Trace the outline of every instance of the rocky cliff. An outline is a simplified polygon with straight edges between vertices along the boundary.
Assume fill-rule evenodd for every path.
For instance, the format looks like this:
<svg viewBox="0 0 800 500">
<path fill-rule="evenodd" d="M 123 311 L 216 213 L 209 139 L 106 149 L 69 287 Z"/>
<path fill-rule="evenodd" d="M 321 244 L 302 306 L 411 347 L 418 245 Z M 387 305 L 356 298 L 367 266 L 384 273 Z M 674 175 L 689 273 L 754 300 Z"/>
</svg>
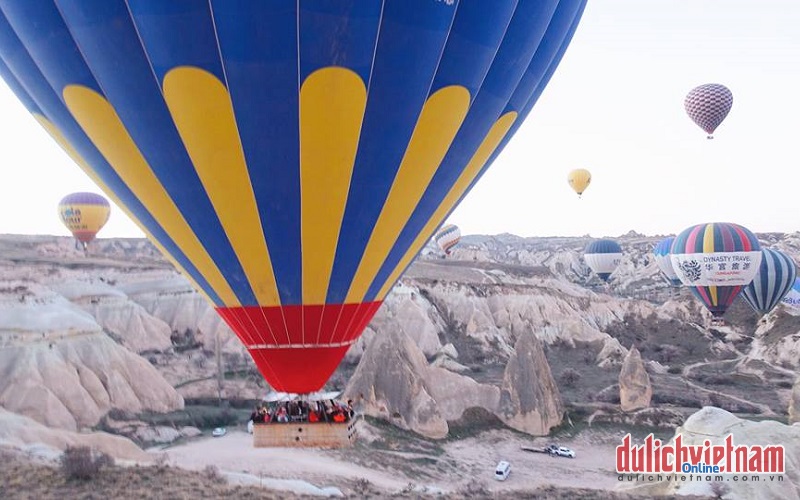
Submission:
<svg viewBox="0 0 800 500">
<path fill-rule="evenodd" d="M 552 428 L 560 424 L 564 410 L 559 392 L 543 350 L 541 341 L 531 334 L 522 334 L 514 345 L 514 350 L 509 359 L 504 374 L 499 408 L 500 414 L 507 425 L 518 430 L 535 435 L 547 435 Z"/>
<path fill-rule="evenodd" d="M 137 413 L 146 410 L 162 412 L 183 408 L 183 400 L 149 363 L 112 340 L 88 312 L 63 297 L 38 284 L 10 280 L 0 286 L 0 405 L 9 410 L 32 418 L 49 426 L 72 430 L 95 425 L 112 407 Z"/>
<path fill-rule="evenodd" d="M 628 351 L 624 346 L 636 345 L 652 389 L 651 405 L 688 413 L 711 403 L 732 411 L 785 416 L 799 363 L 795 345 L 800 337 L 800 314 L 782 306 L 761 321 L 739 300 L 726 316 L 726 326 L 710 327 L 708 314 L 686 290 L 673 289 L 661 278 L 650 253 L 659 236 L 647 237 L 633 233 L 618 238 L 623 247 L 624 259 L 608 284 L 601 283 L 584 264 L 581 255 L 588 238 L 523 238 L 511 235 L 466 236 L 446 260 L 430 247 L 408 270 L 327 386 L 363 392 L 389 420 L 419 432 L 437 436 L 471 404 L 502 415 L 511 403 L 510 415 L 524 414 L 521 393 L 508 392 L 501 412 L 501 397 L 510 366 L 519 361 L 517 342 L 526 337 L 537 338 L 564 408 L 576 405 L 601 407 L 620 404 L 619 372 Z M 132 389 L 113 393 L 133 392 L 143 408 L 161 408 L 137 391 L 138 379 L 157 387 L 172 386 L 187 399 L 217 397 L 216 371 L 221 367 L 227 374 L 222 393 L 224 397 L 256 398 L 269 390 L 234 335 L 199 294 L 145 240 L 97 239 L 87 256 L 76 251 L 68 238 L 0 236 L 0 287 L 10 289 L 9 304 L 23 296 L 29 305 L 44 297 L 70 309 L 71 326 L 47 312 L 15 322 L 5 313 L 0 322 L 9 322 L 0 335 L 2 349 L 20 349 L 6 359 L 36 360 L 63 367 L 77 359 L 115 356 L 134 371 L 116 370 Z M 85 426 L 112 404 L 100 396 L 86 417 L 76 417 L 64 402 L 42 404 L 41 415 L 58 415 L 59 425 Z M 398 368 L 406 393 L 390 387 L 389 382 L 368 377 L 370 368 L 393 364 Z M 800 235 L 764 234 L 761 242 L 800 256 Z M 53 385 L 59 377 L 33 372 L 33 378 Z M 175 394 L 162 393 L 169 409 L 179 405 Z M 16 286 L 29 286 L 43 291 L 13 293 Z M 25 400 L 53 401 L 53 396 L 31 396 Z M 63 341 L 42 343 L 42 331 L 48 339 L 63 336 Z M 65 391 L 48 389 L 60 402 Z M 214 355 L 218 341 L 221 348 L 220 366 Z M 419 410 L 397 419 L 411 405 Z M 78 350 L 78 338 L 105 339 L 83 342 Z M 555 419 L 546 415 L 542 429 Z"/>
<path fill-rule="evenodd" d="M 632 347 L 625 358 L 623 363 L 619 377 L 620 395 L 620 404 L 623 411 L 629 412 L 649 407 L 652 396 L 652 390 L 650 379 L 637 347 Z"/>
</svg>

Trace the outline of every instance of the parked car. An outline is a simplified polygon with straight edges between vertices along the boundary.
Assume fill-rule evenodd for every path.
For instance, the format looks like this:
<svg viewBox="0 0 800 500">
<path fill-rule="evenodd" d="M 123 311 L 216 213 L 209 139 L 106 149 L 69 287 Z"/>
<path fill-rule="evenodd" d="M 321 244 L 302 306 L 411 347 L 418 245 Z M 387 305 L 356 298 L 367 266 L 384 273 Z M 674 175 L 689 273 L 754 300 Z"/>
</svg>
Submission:
<svg viewBox="0 0 800 500">
<path fill-rule="evenodd" d="M 575 458 L 576 456 L 575 452 L 572 450 L 566 447 L 558 447 L 556 454 L 559 456 L 571 458 Z"/>
<path fill-rule="evenodd" d="M 508 477 L 510 473 L 511 469 L 510 463 L 506 461 L 500 461 L 497 465 L 495 470 L 495 474 L 494 476 L 496 480 L 505 481 Z"/>
<path fill-rule="evenodd" d="M 544 451 L 552 456 L 556 456 L 559 448 L 559 446 L 555 444 L 551 444 L 544 448 Z"/>
<path fill-rule="evenodd" d="M 225 435 L 227 431 L 226 430 L 226 429 L 222 427 L 217 427 L 219 428 L 215 428 L 212 432 L 212 436 L 215 437 L 221 437 Z"/>
</svg>

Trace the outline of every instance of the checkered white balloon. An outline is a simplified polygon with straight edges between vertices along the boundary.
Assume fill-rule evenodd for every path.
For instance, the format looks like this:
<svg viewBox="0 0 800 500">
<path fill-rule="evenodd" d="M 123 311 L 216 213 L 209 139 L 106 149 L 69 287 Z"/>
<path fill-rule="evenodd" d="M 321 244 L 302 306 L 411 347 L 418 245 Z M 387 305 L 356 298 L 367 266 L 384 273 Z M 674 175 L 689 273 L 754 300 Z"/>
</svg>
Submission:
<svg viewBox="0 0 800 500">
<path fill-rule="evenodd" d="M 685 109 L 690 118 L 708 134 L 710 139 L 713 133 L 726 117 L 730 111 L 733 103 L 733 96 L 731 90 L 720 84 L 713 83 L 698 86 L 691 90 L 687 95 L 684 102 Z"/>
</svg>

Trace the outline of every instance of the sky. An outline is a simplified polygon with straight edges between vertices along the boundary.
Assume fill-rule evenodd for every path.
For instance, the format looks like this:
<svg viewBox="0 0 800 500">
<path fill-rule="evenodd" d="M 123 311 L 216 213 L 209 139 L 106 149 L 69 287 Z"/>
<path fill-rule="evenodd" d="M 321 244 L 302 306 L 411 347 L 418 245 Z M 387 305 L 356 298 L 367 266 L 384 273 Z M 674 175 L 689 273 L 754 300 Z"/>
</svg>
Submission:
<svg viewBox="0 0 800 500">
<path fill-rule="evenodd" d="M 632 230 L 649 235 L 674 234 L 691 225 L 706 222 L 736 222 L 756 232 L 800 230 L 795 192 L 799 184 L 800 130 L 794 118 L 800 114 L 800 3 L 796 0 L 591 0 L 564 59 L 528 118 L 485 175 L 448 220 L 467 234 L 511 233 L 526 236 L 616 236 Z M 70 235 L 57 216 L 56 204 L 67 192 L 100 191 L 34 120 L 0 80 L 0 170 L 0 233 Z M 727 85 L 735 95 L 732 110 L 711 141 L 684 113 L 683 98 L 696 85 L 713 82 Z M 111 217 L 100 237 L 143 237 L 142 232 L 114 205 Z M 574 168 L 589 168 L 593 181 L 580 200 L 567 184 L 567 173 Z"/>
</svg>

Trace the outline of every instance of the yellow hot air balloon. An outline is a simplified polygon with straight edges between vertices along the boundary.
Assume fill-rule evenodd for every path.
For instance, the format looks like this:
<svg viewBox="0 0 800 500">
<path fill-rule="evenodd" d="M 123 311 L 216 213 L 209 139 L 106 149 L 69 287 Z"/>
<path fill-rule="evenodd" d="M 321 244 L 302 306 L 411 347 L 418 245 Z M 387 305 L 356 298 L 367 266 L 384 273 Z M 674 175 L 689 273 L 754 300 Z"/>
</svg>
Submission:
<svg viewBox="0 0 800 500">
<path fill-rule="evenodd" d="M 68 194 L 59 203 L 58 209 L 60 217 L 65 226 L 71 231 L 76 240 L 82 244 L 84 251 L 87 246 L 95 237 L 97 233 L 105 224 L 108 220 L 110 215 L 110 203 L 102 196 L 94 193 L 84 192 Z"/>
<path fill-rule="evenodd" d="M 580 196 L 590 184 L 591 180 L 591 173 L 585 169 L 575 169 L 570 172 L 568 176 L 568 183 L 576 193 Z"/>
</svg>

